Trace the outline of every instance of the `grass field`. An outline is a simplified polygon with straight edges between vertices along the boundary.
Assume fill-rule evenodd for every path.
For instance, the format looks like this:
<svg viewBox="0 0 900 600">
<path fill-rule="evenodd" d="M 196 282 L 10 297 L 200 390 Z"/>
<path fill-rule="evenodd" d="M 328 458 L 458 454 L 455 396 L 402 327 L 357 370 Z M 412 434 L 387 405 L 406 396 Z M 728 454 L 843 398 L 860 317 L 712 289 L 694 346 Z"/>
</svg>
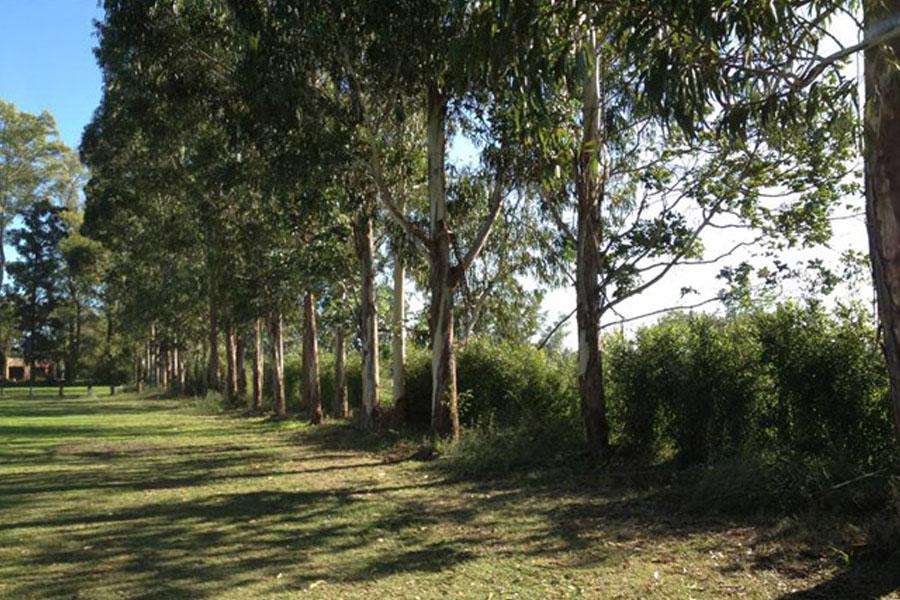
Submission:
<svg viewBox="0 0 900 600">
<path fill-rule="evenodd" d="M 302 423 L 237 418 L 192 401 L 133 396 L 58 398 L 49 393 L 29 400 L 21 391 L 0 401 L 0 598 L 423 598 L 859 598 L 900 597 L 900 563 L 895 558 L 857 559 L 819 536 L 813 541 L 795 519 L 737 520 L 687 514 L 681 507 L 678 491 L 663 483 L 582 468 L 524 473 L 489 482 L 468 483 L 448 481 L 437 463 L 406 459 L 403 451 L 381 451 L 346 425 L 332 423 L 314 431 Z"/>
</svg>

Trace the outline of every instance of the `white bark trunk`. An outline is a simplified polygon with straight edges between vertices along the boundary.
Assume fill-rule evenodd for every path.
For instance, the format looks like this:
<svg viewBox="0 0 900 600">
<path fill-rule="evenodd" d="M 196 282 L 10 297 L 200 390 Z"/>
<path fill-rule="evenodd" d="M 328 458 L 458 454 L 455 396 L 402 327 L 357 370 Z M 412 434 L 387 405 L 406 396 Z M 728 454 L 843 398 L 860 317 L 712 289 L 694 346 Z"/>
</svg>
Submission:
<svg viewBox="0 0 900 600">
<path fill-rule="evenodd" d="M 578 331 L 579 389 L 585 437 L 590 453 L 602 458 L 608 451 L 608 427 L 606 418 L 600 342 L 601 292 L 599 288 L 599 277 L 602 266 L 599 251 L 602 238 L 602 209 L 605 176 L 602 171 L 603 143 L 601 96 L 600 59 L 596 50 L 595 32 L 591 31 L 588 47 L 594 58 L 591 68 L 591 74 L 585 84 L 583 99 L 583 137 L 576 170 L 577 219 L 576 310 Z"/>
<path fill-rule="evenodd" d="M 428 96 L 427 135 L 428 167 L 428 188 L 430 211 L 431 292 L 432 396 L 432 436 L 437 437 L 449 437 L 455 440 L 459 435 L 459 423 L 453 329 L 453 297 L 456 276 L 451 266 L 451 247 L 446 196 L 445 165 L 446 135 L 446 100 L 440 92 L 431 89 Z"/>
<path fill-rule="evenodd" d="M 367 202 L 360 213 L 355 231 L 355 238 L 360 267 L 361 288 L 360 307 L 360 332 L 362 356 L 362 407 L 361 424 L 366 430 L 374 427 L 379 404 L 378 323 L 375 294 L 374 242 L 371 204 Z"/>
<path fill-rule="evenodd" d="M 394 256 L 393 285 L 392 328 L 392 391 L 395 421 L 405 424 L 407 417 L 405 362 L 406 352 L 405 323 L 405 268 L 402 257 L 398 254 Z"/>
</svg>

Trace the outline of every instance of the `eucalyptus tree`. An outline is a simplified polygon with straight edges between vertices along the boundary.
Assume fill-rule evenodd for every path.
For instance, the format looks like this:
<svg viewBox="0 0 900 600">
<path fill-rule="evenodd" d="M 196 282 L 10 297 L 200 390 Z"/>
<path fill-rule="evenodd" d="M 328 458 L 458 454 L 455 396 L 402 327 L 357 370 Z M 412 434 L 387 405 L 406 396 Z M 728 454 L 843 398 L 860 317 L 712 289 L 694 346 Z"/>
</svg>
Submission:
<svg viewBox="0 0 900 600">
<path fill-rule="evenodd" d="M 896 429 L 900 440 L 900 346 L 898 298 L 900 275 L 896 258 L 898 220 L 890 205 L 896 204 L 890 183 L 896 137 L 892 132 L 897 120 L 890 106 L 898 91 L 895 63 L 900 32 L 899 5 L 891 0 L 852 1 L 844 0 L 783 0 L 765 3 L 745 1 L 718 8 L 703 3 L 668 0 L 627 12 L 616 34 L 631 56 L 646 56 L 640 77 L 650 83 L 648 98 L 659 114 L 670 118 L 686 131 L 697 131 L 710 123 L 710 106 L 720 109 L 713 113 L 728 132 L 743 135 L 753 132 L 758 123 L 796 121 L 819 114 L 858 96 L 858 82 L 841 74 L 841 67 L 855 54 L 865 50 L 865 101 L 864 121 L 866 209 L 872 267 L 890 377 Z M 854 19 L 862 7 L 863 38 L 857 43 L 830 53 L 822 51 L 824 44 L 834 42 L 827 25 L 842 12 Z M 677 44 L 670 43 L 673 34 L 679 35 Z"/>
<path fill-rule="evenodd" d="M 812 130 L 798 121 L 768 118 L 750 131 L 738 122 L 741 114 L 688 103 L 670 105 L 669 79 L 692 86 L 690 78 L 679 73 L 680 63 L 659 61 L 659 54 L 670 56 L 694 41 L 673 25 L 668 37 L 646 41 L 665 13 L 639 3 L 617 6 L 600 3 L 575 3 L 571 10 L 549 11 L 540 22 L 542 37 L 565 40 L 544 50 L 547 62 L 559 66 L 512 114 L 526 129 L 524 162 L 531 164 L 532 180 L 539 184 L 547 213 L 559 228 L 565 252 L 573 256 L 579 355 L 579 386 L 586 439 L 593 454 L 604 456 L 608 445 L 599 333 L 603 316 L 628 299 L 648 290 L 680 264 L 712 263 L 766 237 L 775 245 L 822 241 L 827 236 L 829 211 L 843 191 L 853 140 L 853 114 L 848 103 L 837 103 L 830 112 L 811 115 Z M 719 257 L 704 253 L 702 233 L 713 228 L 756 228 L 758 237 L 741 240 Z M 671 122 L 685 124 L 700 117 L 741 134 L 730 137 L 718 134 L 715 127 L 672 129 Z M 797 101 L 812 110 L 836 95 L 825 89 L 812 97 Z M 728 76 L 727 65 L 714 76 Z M 707 41 L 728 45 L 714 36 Z M 673 83 L 674 94 L 684 91 Z"/>
<path fill-rule="evenodd" d="M 430 323 L 432 362 L 432 434 L 456 437 L 459 431 L 454 350 L 454 299 L 465 272 L 479 255 L 499 215 L 508 185 L 506 166 L 509 140 L 494 138 L 484 139 L 484 166 L 492 170 L 494 183 L 489 210 L 478 219 L 482 225 L 468 242 L 455 238 L 460 252 L 457 260 L 448 204 L 446 147 L 448 133 L 457 123 L 486 123 L 508 93 L 511 81 L 520 86 L 522 79 L 512 48 L 530 43 L 531 3 L 458 3 L 430 2 L 382 4 L 366 2 L 348 3 L 320 2 L 321 8 L 311 11 L 323 21 L 315 30 L 323 47 L 330 47 L 335 57 L 325 65 L 334 81 L 334 88 L 349 95 L 349 116 L 364 149 L 359 161 L 374 182 L 382 205 L 429 264 Z M 424 136 L 420 143 L 428 156 L 425 183 L 430 208 L 424 216 L 403 209 L 386 173 L 386 149 L 389 145 L 391 125 L 416 117 L 422 120 Z M 410 102 L 416 109 L 408 115 L 404 109 Z"/>
<path fill-rule="evenodd" d="M 900 37 L 894 37 L 884 43 L 873 45 L 865 51 L 865 180 L 867 223 L 873 276 L 875 284 L 885 352 L 891 384 L 891 394 L 896 435 L 900 441 L 900 193 L 898 189 L 898 163 L 900 135 L 900 80 L 897 68 Z M 896 28 L 900 11 L 900 3 L 895 0 L 868 0 L 864 3 L 864 17 L 868 37 L 889 24 Z"/>
</svg>

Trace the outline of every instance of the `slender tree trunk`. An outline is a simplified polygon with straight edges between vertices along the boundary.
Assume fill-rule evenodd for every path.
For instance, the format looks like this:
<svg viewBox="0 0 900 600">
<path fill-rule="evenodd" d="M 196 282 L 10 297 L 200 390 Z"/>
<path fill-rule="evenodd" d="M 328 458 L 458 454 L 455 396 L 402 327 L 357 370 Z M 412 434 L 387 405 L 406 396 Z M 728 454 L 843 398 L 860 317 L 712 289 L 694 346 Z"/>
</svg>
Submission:
<svg viewBox="0 0 900 600">
<path fill-rule="evenodd" d="M 303 362 L 303 392 L 305 403 L 310 409 L 310 423 L 315 424 L 320 424 L 323 416 L 321 397 L 321 388 L 319 376 L 317 331 L 315 301 L 315 296 L 311 291 L 307 291 L 304 298 Z"/>
<path fill-rule="evenodd" d="M 405 363 L 406 349 L 405 326 L 405 267 L 401 254 L 395 249 L 393 277 L 392 332 L 392 390 L 394 410 L 394 419 L 396 424 L 407 423 L 407 412 Z"/>
<path fill-rule="evenodd" d="M 156 369 L 156 331 L 155 324 L 151 324 L 150 329 L 150 338 L 147 345 L 147 354 L 146 358 L 147 362 L 147 370 L 148 384 L 155 388 L 158 384 L 158 373 Z"/>
<path fill-rule="evenodd" d="M 183 392 L 179 375 L 181 369 L 181 358 L 178 347 L 177 339 L 173 344 L 171 351 L 171 370 L 170 377 L 172 390 L 175 395 L 179 395 Z"/>
<path fill-rule="evenodd" d="M 6 215 L 0 217 L 0 289 L 2 289 L 5 282 L 6 255 L 5 252 L 5 236 L 7 223 L 6 220 Z M 5 379 L 6 374 L 5 369 L 2 374 Z"/>
<path fill-rule="evenodd" d="M 207 380 L 207 386 L 209 390 L 220 391 L 219 351 L 218 340 L 218 317 L 216 308 L 214 302 L 210 299 L 208 332 L 209 338 Z"/>
<path fill-rule="evenodd" d="M 237 384 L 235 334 L 235 325 L 229 320 L 226 325 L 224 330 L 225 338 L 226 362 L 226 379 L 224 387 L 226 406 L 235 406 L 237 402 Z"/>
<path fill-rule="evenodd" d="M 343 325 L 338 325 L 335 332 L 335 385 L 334 408 L 335 417 L 346 418 L 349 414 L 349 407 L 347 386 L 346 363 L 345 332 Z"/>
<path fill-rule="evenodd" d="M 865 169 L 867 226 L 869 236 L 871 260 L 879 314 L 883 336 L 883 345 L 890 381 L 895 430 L 900 443 L 900 77 L 896 65 L 897 56 L 900 56 L 900 40 L 895 39 L 889 43 L 868 49 L 865 53 L 866 116 L 865 123 L 866 156 Z M 900 0 L 867 0 L 864 5 L 866 29 L 900 13 Z"/>
<path fill-rule="evenodd" d="M 272 349 L 273 391 L 273 400 L 275 412 L 278 417 L 285 417 L 287 414 L 284 384 L 283 339 L 283 325 L 281 311 L 276 311 L 272 317 L 270 327 L 271 329 L 270 334 Z"/>
<path fill-rule="evenodd" d="M 176 344 L 176 349 L 179 353 L 178 354 L 177 366 L 175 375 L 177 380 L 177 387 L 180 395 L 181 394 L 185 393 L 186 387 L 186 379 L 187 363 L 184 351 L 179 351 L 178 350 L 178 346 Z"/>
<path fill-rule="evenodd" d="M 378 326 L 375 292 L 374 243 L 371 201 L 367 201 L 360 212 L 354 232 L 358 259 L 360 264 L 361 289 L 360 304 L 360 332 L 362 359 L 362 407 L 361 424 L 363 428 L 370 429 L 374 427 L 379 401 Z"/>
<path fill-rule="evenodd" d="M 135 350 L 133 362 L 135 389 L 138 394 L 142 393 L 143 389 L 143 370 L 142 366 L 143 358 L 143 349 L 139 345 Z"/>
<path fill-rule="evenodd" d="M 169 381 L 168 376 L 169 372 L 168 363 L 168 352 L 164 345 L 161 345 L 159 349 L 158 358 L 158 364 L 160 383 L 163 390 L 168 390 L 169 386 Z"/>
<path fill-rule="evenodd" d="M 263 375 L 263 355 L 262 332 L 263 324 L 261 319 L 256 319 L 254 326 L 254 346 L 252 376 L 253 392 L 250 407 L 251 412 L 258 413 L 262 411 Z"/>
<path fill-rule="evenodd" d="M 71 372 L 71 383 L 78 379 L 79 370 L 80 368 L 81 346 L 83 323 L 83 310 L 80 302 L 75 302 L 76 309 L 73 345 Z"/>
<path fill-rule="evenodd" d="M 576 171 L 577 225 L 576 289 L 578 338 L 578 378 L 584 431 L 589 450 L 595 457 L 604 457 L 608 451 L 608 427 L 606 415 L 600 339 L 601 293 L 599 279 L 602 264 L 599 250 L 602 237 L 602 225 L 601 214 L 604 191 L 602 168 L 602 155 L 603 139 L 600 94 L 600 61 L 595 55 L 591 75 L 585 85 L 583 103 L 583 138 Z M 590 39 L 590 49 L 596 48 L 596 40 Z"/>
<path fill-rule="evenodd" d="M 428 187 L 430 211 L 431 306 L 430 313 L 432 365 L 432 435 L 436 437 L 449 437 L 455 439 L 459 437 L 459 422 L 453 328 L 453 307 L 456 276 L 451 264 L 451 245 L 446 196 L 445 165 L 446 135 L 446 98 L 433 88 L 428 95 L 427 134 L 428 166 Z"/>
<path fill-rule="evenodd" d="M 244 329 L 236 331 L 235 356 L 235 366 L 237 378 L 237 397 L 239 403 L 244 401 L 247 396 L 247 381 L 245 365 L 245 342 Z"/>
</svg>

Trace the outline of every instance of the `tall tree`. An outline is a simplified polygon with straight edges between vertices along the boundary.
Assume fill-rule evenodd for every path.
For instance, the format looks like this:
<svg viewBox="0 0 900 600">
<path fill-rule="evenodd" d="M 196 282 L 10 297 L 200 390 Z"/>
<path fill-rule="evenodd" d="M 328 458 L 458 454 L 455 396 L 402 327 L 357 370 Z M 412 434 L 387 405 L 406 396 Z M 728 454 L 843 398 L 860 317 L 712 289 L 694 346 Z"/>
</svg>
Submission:
<svg viewBox="0 0 900 600">
<path fill-rule="evenodd" d="M 891 395 L 896 433 L 900 441 L 900 77 L 898 73 L 898 59 L 900 55 L 900 37 L 896 37 L 886 43 L 872 46 L 865 51 L 865 184 L 867 221 L 873 277 L 876 289 L 885 353 L 891 384 Z M 868 0 L 864 4 L 865 24 L 869 32 L 895 19 L 900 12 L 900 3 L 896 0 Z"/>
<path fill-rule="evenodd" d="M 65 225 L 60 216 L 61 209 L 52 205 L 49 201 L 41 200 L 27 207 L 22 214 L 23 221 L 22 226 L 12 230 L 11 238 L 19 259 L 8 266 L 12 278 L 17 299 L 17 314 L 22 336 L 22 346 L 25 359 L 33 372 L 38 361 L 52 358 L 56 354 L 61 335 L 61 327 L 55 313 L 61 298 L 60 273 L 62 258 L 59 245 L 66 235 Z"/>
<path fill-rule="evenodd" d="M 49 113 L 45 112 L 40 115 L 34 115 L 18 111 L 13 104 L 0 99 L 0 289 L 2 289 L 6 272 L 6 261 L 5 248 L 7 231 L 14 217 L 34 202 L 47 197 L 61 166 L 61 161 L 65 153 L 65 146 L 59 141 L 55 121 Z"/>
</svg>

